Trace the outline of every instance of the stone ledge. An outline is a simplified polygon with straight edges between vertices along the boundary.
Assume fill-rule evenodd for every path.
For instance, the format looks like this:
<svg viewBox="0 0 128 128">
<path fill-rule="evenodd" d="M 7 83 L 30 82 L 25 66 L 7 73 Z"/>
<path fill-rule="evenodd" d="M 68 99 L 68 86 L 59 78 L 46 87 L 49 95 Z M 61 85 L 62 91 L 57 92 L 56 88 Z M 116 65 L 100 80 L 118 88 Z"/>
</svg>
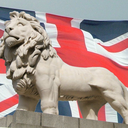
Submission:
<svg viewBox="0 0 128 128">
<path fill-rule="evenodd" d="M 11 128 L 45 128 L 43 126 L 39 126 L 26 124 L 17 123 L 13 123 L 8 127 Z"/>
<path fill-rule="evenodd" d="M 89 128 L 114 128 L 113 125 L 115 123 L 110 123 L 102 121 L 97 121 L 84 119 L 80 119 L 80 128 L 86 128 L 84 127 Z"/>
<path fill-rule="evenodd" d="M 14 116 L 9 115 L 0 119 L 0 127 L 7 127 L 12 123 L 13 117 Z"/>
<path fill-rule="evenodd" d="M 21 111 L 20 112 L 19 110 L 15 112 L 13 116 L 7 115 L 9 116 L 0 119 L 0 127 L 18 128 L 128 128 L 128 125 L 115 123 L 104 122 L 102 121 L 98 121 L 83 119 L 76 118 L 63 116 L 54 115 L 38 113 L 37 112 Z"/>
<path fill-rule="evenodd" d="M 128 128 L 128 125 L 116 123 L 115 122 L 113 128 Z"/>
<path fill-rule="evenodd" d="M 6 125 L 6 117 L 2 117 L 4 118 L 0 118 L 0 127 L 5 127 Z"/>
<path fill-rule="evenodd" d="M 22 111 L 18 110 L 14 113 L 13 118 L 13 123 L 19 123 L 31 125 L 35 125 L 40 126 L 41 117 L 41 113 L 34 112 L 28 111 Z"/>
<path fill-rule="evenodd" d="M 58 128 L 78 128 L 79 123 L 79 119 L 78 118 L 74 118 L 65 116 L 52 115 L 48 114 L 42 114 L 41 126 L 44 126 Z"/>
</svg>

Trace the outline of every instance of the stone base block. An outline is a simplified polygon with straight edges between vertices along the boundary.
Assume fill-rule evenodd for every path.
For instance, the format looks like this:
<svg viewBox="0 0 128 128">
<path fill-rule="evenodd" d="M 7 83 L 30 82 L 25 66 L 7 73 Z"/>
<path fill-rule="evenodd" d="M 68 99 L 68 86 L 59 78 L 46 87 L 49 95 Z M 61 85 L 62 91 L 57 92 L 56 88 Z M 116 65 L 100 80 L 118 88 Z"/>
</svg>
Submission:
<svg viewBox="0 0 128 128">
<path fill-rule="evenodd" d="M 2 117 L 4 118 L 0 118 L 0 127 L 6 127 L 6 117 Z"/>
<path fill-rule="evenodd" d="M 9 127 L 10 128 L 44 128 L 41 126 L 32 125 L 26 124 L 16 123 L 12 123 Z"/>
<path fill-rule="evenodd" d="M 13 118 L 13 123 L 18 123 L 31 125 L 35 125 L 40 126 L 41 114 L 41 113 L 34 112 L 28 111 L 24 111 L 18 110 L 14 113 Z"/>
<path fill-rule="evenodd" d="M 4 117 L 0 119 L 0 127 L 8 127 L 12 122 L 13 116 L 9 115 L 6 117 Z"/>
<path fill-rule="evenodd" d="M 128 128 L 128 125 L 115 123 L 114 124 L 113 128 Z"/>
<path fill-rule="evenodd" d="M 80 128 L 113 128 L 113 123 L 110 123 L 102 121 L 97 121 L 84 119 L 80 119 Z"/>
<path fill-rule="evenodd" d="M 78 118 L 74 118 L 65 116 L 52 115 L 48 114 L 42 114 L 41 126 L 43 126 L 55 128 L 78 128 L 79 123 L 79 119 Z"/>
<path fill-rule="evenodd" d="M 38 113 L 37 112 L 21 111 L 19 111 L 19 110 L 15 112 L 13 116 L 8 116 L 0 119 L 0 127 L 18 128 L 128 128 L 128 125 L 115 123 L 104 122 L 102 121 L 98 121 L 83 119 L 69 117 L 63 116 L 54 115 Z"/>
</svg>

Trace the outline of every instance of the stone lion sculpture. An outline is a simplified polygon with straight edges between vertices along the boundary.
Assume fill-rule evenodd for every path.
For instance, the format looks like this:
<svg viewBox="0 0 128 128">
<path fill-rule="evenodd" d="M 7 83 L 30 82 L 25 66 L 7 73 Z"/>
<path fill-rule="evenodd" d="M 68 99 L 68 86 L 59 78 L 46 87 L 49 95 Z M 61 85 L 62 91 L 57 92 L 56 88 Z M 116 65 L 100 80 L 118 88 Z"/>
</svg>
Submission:
<svg viewBox="0 0 128 128">
<path fill-rule="evenodd" d="M 67 64 L 63 62 L 56 52 L 54 48 L 52 47 L 51 42 L 48 36 L 43 28 L 40 24 L 35 18 L 24 12 L 19 13 L 14 11 L 10 13 L 10 20 L 5 22 L 5 31 L 2 38 L 0 46 L 0 57 L 5 60 L 6 70 L 6 74 L 7 78 L 12 79 L 12 83 L 15 90 L 19 95 L 19 101 L 18 108 L 19 110 L 34 111 L 39 99 L 41 99 L 41 108 L 44 113 L 54 114 L 58 114 L 58 100 L 65 101 L 73 100 L 77 100 L 81 111 L 84 118 L 88 119 L 92 119 L 96 120 L 98 111 L 104 104 L 108 102 L 116 111 L 120 113 L 123 118 L 125 123 L 128 124 L 128 94 L 126 89 L 124 85 L 120 82 L 116 76 L 105 68 L 97 67 L 84 68 L 74 67 Z"/>
</svg>

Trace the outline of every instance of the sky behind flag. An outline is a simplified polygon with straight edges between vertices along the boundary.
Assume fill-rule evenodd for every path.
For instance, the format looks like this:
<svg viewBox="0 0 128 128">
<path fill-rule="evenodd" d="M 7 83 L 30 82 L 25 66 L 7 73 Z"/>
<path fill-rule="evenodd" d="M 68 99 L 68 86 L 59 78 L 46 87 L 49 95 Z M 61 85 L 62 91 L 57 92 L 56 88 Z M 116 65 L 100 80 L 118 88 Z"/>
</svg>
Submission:
<svg viewBox="0 0 128 128">
<path fill-rule="evenodd" d="M 69 17 L 65 17 L 48 13 L 41 12 L 35 11 L 25 11 L 28 13 L 36 17 L 40 21 L 42 26 L 44 27 L 48 34 L 52 42 L 53 47 L 57 50 L 58 55 L 67 63 L 73 66 L 82 67 L 105 67 L 111 71 L 123 82 L 126 87 L 128 87 L 128 81 L 127 83 L 128 75 L 128 61 L 128 21 L 98 21 L 79 19 Z M 5 70 L 4 61 L 0 60 L 0 88 L 1 93 L 0 100 L 0 111 L 1 116 L 8 114 L 14 111 L 17 105 L 18 101 L 18 97 L 14 91 L 11 87 L 11 82 L 5 79 Z M 99 113 L 99 120 L 109 121 L 116 122 L 120 122 L 122 121 L 118 113 L 112 110 L 112 109 L 108 104 L 103 107 Z M 67 112 L 67 116 L 79 117 L 81 116 L 79 112 L 78 106 L 76 102 L 70 102 L 60 103 L 59 101 L 60 111 L 63 116 Z M 9 19 L 9 12 L 13 10 L 22 11 L 15 9 L 4 8 L 0 7 L 0 39 L 2 35 L 4 30 L 4 21 Z M 10 105 L 9 101 L 13 101 Z M 64 112 L 66 108 L 68 111 Z"/>
<path fill-rule="evenodd" d="M 67 0 L 69 1 L 61 0 L 42 0 L 34 1 L 36 0 L 31 0 L 31 2 L 28 0 L 1 0 L 0 2 L 0 6 L 5 7 L 17 8 L 21 9 L 30 10 L 34 10 L 42 12 L 47 12 L 49 13 L 61 15 L 71 17 L 88 19 L 93 20 L 126 20 L 128 19 L 127 14 L 128 16 L 128 10 L 127 6 L 128 4 L 128 0 Z"/>
</svg>

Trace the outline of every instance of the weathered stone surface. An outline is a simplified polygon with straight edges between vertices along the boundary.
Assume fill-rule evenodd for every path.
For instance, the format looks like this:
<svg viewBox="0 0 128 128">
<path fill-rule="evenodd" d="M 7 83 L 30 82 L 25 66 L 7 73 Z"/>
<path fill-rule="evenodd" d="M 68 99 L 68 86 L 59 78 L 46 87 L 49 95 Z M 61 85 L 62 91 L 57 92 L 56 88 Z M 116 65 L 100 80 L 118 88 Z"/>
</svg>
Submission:
<svg viewBox="0 0 128 128">
<path fill-rule="evenodd" d="M 22 111 L 19 110 L 15 112 L 13 116 L 9 115 L 6 117 L 0 119 L 0 127 L 18 128 L 128 128 L 128 125 L 115 123 L 104 122 L 102 121 L 98 121 L 83 119 L 69 117 L 65 116 L 61 116 L 48 114 L 43 114 L 34 112 Z"/>
<path fill-rule="evenodd" d="M 44 128 L 42 126 L 30 125 L 26 124 L 22 124 L 18 123 L 18 124 L 13 123 L 9 126 L 12 128 Z"/>
<path fill-rule="evenodd" d="M 13 123 L 18 123 L 27 124 L 40 126 L 40 121 L 41 113 L 26 111 L 22 111 L 18 110 L 14 113 L 13 118 Z"/>
<path fill-rule="evenodd" d="M 7 127 L 12 123 L 13 117 L 12 115 L 8 115 L 6 118 L 6 125 Z"/>
<path fill-rule="evenodd" d="M 80 119 L 76 118 L 68 117 L 64 116 L 60 116 L 47 114 L 42 114 L 42 119 L 41 126 L 46 126 L 52 128 L 78 128 L 78 120 Z"/>
<path fill-rule="evenodd" d="M 78 128 L 114 128 L 113 125 L 113 123 L 110 123 L 101 121 L 97 121 L 84 119 L 80 119 L 80 127 Z"/>
<path fill-rule="evenodd" d="M 6 127 L 6 117 L 2 117 L 4 118 L 0 118 L 0 127 Z"/>
<path fill-rule="evenodd" d="M 114 123 L 114 127 L 112 128 L 128 128 L 128 125 L 124 124 Z"/>
</svg>

